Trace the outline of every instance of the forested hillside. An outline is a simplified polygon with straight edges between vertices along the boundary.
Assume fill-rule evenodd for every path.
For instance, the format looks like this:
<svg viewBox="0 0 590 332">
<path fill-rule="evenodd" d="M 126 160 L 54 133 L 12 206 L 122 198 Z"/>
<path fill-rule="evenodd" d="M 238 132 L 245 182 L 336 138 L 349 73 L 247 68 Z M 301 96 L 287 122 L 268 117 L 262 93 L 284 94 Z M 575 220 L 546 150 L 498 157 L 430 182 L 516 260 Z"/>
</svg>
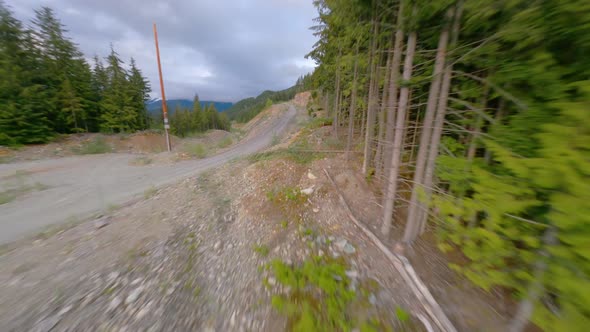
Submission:
<svg viewBox="0 0 590 332">
<path fill-rule="evenodd" d="M 174 110 L 177 106 L 185 108 L 193 108 L 193 101 L 188 99 L 167 99 L 166 103 L 169 110 Z M 210 106 L 212 104 L 218 112 L 222 112 L 230 108 L 234 104 L 230 102 L 204 101 L 200 101 L 200 107 L 203 108 Z M 161 100 L 154 100 L 150 101 L 146 104 L 148 112 L 152 113 L 156 113 L 161 112 L 161 106 L 162 108 Z"/>
<path fill-rule="evenodd" d="M 184 137 L 193 133 L 203 132 L 212 129 L 229 130 L 231 129 L 231 125 L 230 121 L 224 112 L 220 112 L 216 109 L 215 104 L 211 103 L 203 107 L 197 95 L 195 96 L 190 107 L 184 107 L 177 104 L 174 109 L 169 109 L 169 117 L 172 133 L 180 137 Z M 161 114 L 152 115 L 156 118 L 156 123 L 162 123 Z"/>
<path fill-rule="evenodd" d="M 57 134 L 64 133 L 91 132 L 101 131 L 109 133 L 133 131 L 148 128 L 149 120 L 146 110 L 145 104 L 149 99 L 150 85 L 132 58 L 126 65 L 111 46 L 111 53 L 103 60 L 95 55 L 92 68 L 74 42 L 67 35 L 67 31 L 50 8 L 44 7 L 36 11 L 36 15 L 29 28 L 15 18 L 8 7 L 0 0 L 0 145 L 15 145 L 46 142 Z"/>
<path fill-rule="evenodd" d="M 246 122 L 253 118 L 265 108 L 275 103 L 291 100 L 297 93 L 305 90 L 310 87 L 310 75 L 305 75 L 297 80 L 296 84 L 294 86 L 284 90 L 276 91 L 265 91 L 256 97 L 252 97 L 241 100 L 234 104 L 225 112 L 230 119 L 240 122 Z"/>
<path fill-rule="evenodd" d="M 347 149 L 352 150 L 360 140 L 363 147 L 363 172 L 383 195 L 382 235 L 396 237 L 408 248 L 427 229 L 434 229 L 441 251 L 458 250 L 467 262 L 451 266 L 486 291 L 498 286 L 509 292 L 517 303 L 510 331 L 522 331 L 529 319 L 546 331 L 584 331 L 590 324 L 590 246 L 590 56 L 590 2 L 583 0 L 560 1 L 402 0 L 315 0 L 319 15 L 313 29 L 319 40 L 308 56 L 318 63 L 312 79 L 320 103 L 329 109 L 335 130 L 334 135 L 346 140 Z M 404 234 L 390 234 L 392 220 L 405 226 Z"/>
</svg>

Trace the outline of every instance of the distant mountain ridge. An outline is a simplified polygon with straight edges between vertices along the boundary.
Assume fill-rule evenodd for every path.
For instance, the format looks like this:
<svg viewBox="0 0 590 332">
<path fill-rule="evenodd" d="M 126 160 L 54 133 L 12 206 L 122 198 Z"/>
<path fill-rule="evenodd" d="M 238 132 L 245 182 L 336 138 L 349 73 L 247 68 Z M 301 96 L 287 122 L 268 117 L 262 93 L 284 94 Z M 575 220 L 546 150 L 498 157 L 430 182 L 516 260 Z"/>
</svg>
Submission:
<svg viewBox="0 0 590 332">
<path fill-rule="evenodd" d="M 179 107 L 193 109 L 193 101 L 188 99 L 171 99 L 166 102 L 169 111 L 173 111 L 178 105 Z M 233 103 L 229 102 L 207 101 L 200 101 L 201 106 L 202 108 L 211 104 L 213 104 L 218 112 L 222 112 L 232 107 Z M 161 100 L 155 100 L 147 103 L 146 104 L 149 113 L 154 113 L 161 110 L 162 103 Z"/>
</svg>

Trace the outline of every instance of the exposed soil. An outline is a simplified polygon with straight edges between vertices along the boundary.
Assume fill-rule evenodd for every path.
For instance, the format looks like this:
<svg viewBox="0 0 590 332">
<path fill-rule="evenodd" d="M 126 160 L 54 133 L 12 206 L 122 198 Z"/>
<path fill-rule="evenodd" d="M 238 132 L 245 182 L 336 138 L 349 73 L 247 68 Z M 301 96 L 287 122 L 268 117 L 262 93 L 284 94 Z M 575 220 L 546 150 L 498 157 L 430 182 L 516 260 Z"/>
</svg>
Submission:
<svg viewBox="0 0 590 332">
<path fill-rule="evenodd" d="M 279 331 L 287 329 L 289 321 L 271 306 L 272 294 L 289 294 L 264 267 L 272 259 L 279 259 L 291 265 L 297 265 L 313 256 L 336 257 L 344 261 L 356 292 L 366 297 L 366 305 L 358 308 L 357 314 L 375 318 L 382 326 L 400 330 L 424 330 L 416 317 L 426 317 L 417 300 L 380 250 L 349 220 L 323 170 L 331 174 L 357 218 L 379 235 L 380 207 L 374 189 L 360 173 L 360 161 L 357 154 L 330 153 L 307 155 L 285 155 L 278 153 L 231 161 L 218 168 L 149 193 L 136 203 L 113 210 L 103 218 L 82 223 L 54 234 L 46 234 L 0 254 L 0 325 L 7 331 L 82 331 L 86 330 L 167 331 Z M 459 331 L 501 331 L 507 319 L 507 312 L 497 294 L 485 294 L 446 266 L 452 258 L 441 253 L 433 244 L 432 233 L 427 233 L 410 254 L 410 258 L 418 273 Z M 291 143 L 305 141 L 310 149 L 339 149 L 338 143 L 330 139 L 331 129 L 324 127 L 283 139 Z M 278 203 L 271 198 L 283 189 L 307 192 L 304 199 L 291 203 Z M 399 307 L 414 315 L 412 328 L 403 327 L 395 315 Z M 399 235 L 403 226 L 395 224 L 392 233 Z M 267 121 L 266 114 L 260 114 L 255 122 Z M 283 112 L 278 104 L 271 112 Z M 278 143 L 275 149 L 283 147 L 288 143 Z M 381 239 L 391 244 L 393 239 Z"/>
<path fill-rule="evenodd" d="M 449 263 L 464 264 L 464 258 L 456 252 L 446 253 L 441 252 L 436 245 L 436 238 L 435 231 L 431 226 L 405 254 L 415 268 L 417 273 L 454 324 L 461 331 L 471 331 L 475 330 L 492 331 L 503 331 L 514 309 L 514 303 L 502 289 L 492 289 L 489 293 L 475 286 L 463 276 L 449 268 Z M 331 155 L 337 165 L 349 165 L 335 178 L 355 216 L 371 229 L 381 240 L 392 248 L 395 242 L 402 237 L 407 206 L 403 201 L 399 202 L 390 237 L 384 238 L 380 231 L 382 217 L 381 198 L 378 183 L 367 184 L 367 180 L 361 174 L 362 154 L 351 154 L 348 161 L 343 154 Z M 323 127 L 309 133 L 307 137 L 298 139 L 305 139 L 311 144 L 311 148 L 322 150 L 328 148 L 333 132 L 331 127 Z M 401 184 L 400 191 L 402 196 L 409 195 L 411 189 Z M 347 135 L 343 132 L 338 134 Z"/>
<path fill-rule="evenodd" d="M 7 331 L 34 330 L 142 330 L 189 331 L 209 328 L 218 331 L 275 331 L 285 329 L 287 321 L 270 306 L 270 295 L 285 291 L 278 286 L 266 288 L 262 281 L 271 277 L 258 269 L 275 257 L 296 264 L 315 254 L 344 256 L 351 267 L 351 273 L 361 286 L 364 280 L 371 280 L 378 285 L 371 293 L 373 301 L 366 310 L 376 315 L 389 326 L 396 326 L 395 309 L 401 307 L 419 314 L 416 302 L 381 253 L 357 232 L 341 210 L 336 195 L 321 172 L 324 167 L 339 175 L 338 160 L 318 160 L 307 168 L 285 158 L 252 163 L 245 160 L 232 162 L 217 170 L 160 190 L 147 199 L 114 212 L 105 219 L 84 223 L 54 235 L 38 239 L 0 256 L 0 323 Z M 286 212 L 268 200 L 267 191 L 284 185 L 303 189 L 314 185 L 314 191 L 303 205 Z M 322 244 L 331 236 L 335 243 L 343 240 L 354 248 L 354 253 L 346 254 L 334 244 Z M 268 257 L 253 250 L 256 245 L 269 247 Z M 302 235 L 302 228 L 313 228 L 313 234 Z"/>
<path fill-rule="evenodd" d="M 65 135 L 60 136 L 50 143 L 37 145 L 30 145 L 15 149 L 0 147 L 0 157 L 4 163 L 66 157 L 81 154 L 84 147 L 99 140 L 103 141 L 109 147 L 109 152 L 118 153 L 126 153 L 152 155 L 157 159 L 156 155 L 166 150 L 166 142 L 163 133 L 152 131 L 144 131 L 131 134 L 115 134 L 109 135 L 98 133 L 88 133 Z M 223 140 L 231 139 L 230 145 L 240 140 L 236 134 L 221 130 L 211 130 L 204 133 L 185 138 L 180 138 L 170 135 L 171 143 L 178 152 L 172 158 L 166 157 L 170 160 L 178 160 L 191 158 L 184 151 L 185 147 L 196 144 L 201 144 L 209 150 L 218 150 Z M 224 148 L 230 146 L 226 144 Z"/>
</svg>

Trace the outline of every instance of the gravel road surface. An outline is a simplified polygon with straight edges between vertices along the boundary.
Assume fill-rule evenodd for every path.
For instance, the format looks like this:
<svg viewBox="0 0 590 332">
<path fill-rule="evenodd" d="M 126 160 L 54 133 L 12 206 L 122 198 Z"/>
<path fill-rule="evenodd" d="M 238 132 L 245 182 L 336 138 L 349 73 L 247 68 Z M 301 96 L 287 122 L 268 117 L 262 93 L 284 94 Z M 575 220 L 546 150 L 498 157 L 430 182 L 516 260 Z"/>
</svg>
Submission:
<svg viewBox="0 0 590 332">
<path fill-rule="evenodd" d="M 281 135 L 296 115 L 296 108 L 291 104 L 281 116 L 270 121 L 253 136 L 247 138 L 222 153 L 199 160 L 188 160 L 170 164 L 154 164 L 141 167 L 130 165 L 137 155 L 129 154 L 109 154 L 80 156 L 0 165 L 0 188 L 7 186 L 9 182 L 14 183 L 16 174 L 25 174 L 29 183 L 38 183 L 48 187 L 44 190 L 33 191 L 10 202 L 0 205 L 0 244 L 5 244 L 36 233 L 48 226 L 75 220 L 81 220 L 115 205 L 121 204 L 141 196 L 147 189 L 172 183 L 186 177 L 195 175 L 206 170 L 223 164 L 235 158 L 244 156 L 261 150 L 270 144 L 274 135 Z"/>
</svg>

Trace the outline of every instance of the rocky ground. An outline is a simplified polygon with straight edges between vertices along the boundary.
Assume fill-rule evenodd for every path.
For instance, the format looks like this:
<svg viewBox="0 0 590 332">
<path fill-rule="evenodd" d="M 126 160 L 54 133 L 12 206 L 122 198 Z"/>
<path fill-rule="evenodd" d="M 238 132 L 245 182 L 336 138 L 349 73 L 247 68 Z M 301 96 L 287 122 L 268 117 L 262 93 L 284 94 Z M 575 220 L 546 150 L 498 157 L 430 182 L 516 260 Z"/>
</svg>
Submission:
<svg viewBox="0 0 590 332">
<path fill-rule="evenodd" d="M 270 271 L 262 268 L 275 258 L 296 265 L 314 256 L 343 257 L 352 286 L 359 292 L 368 279 L 374 285 L 366 295 L 369 304 L 366 309 L 388 326 L 398 324 L 395 308 L 418 312 L 410 296 L 377 249 L 359 235 L 342 212 L 334 192 L 321 172 L 324 167 L 333 167 L 328 160 L 318 160 L 308 165 L 302 165 L 286 158 L 256 161 L 248 160 L 234 161 L 216 170 L 155 192 L 141 202 L 120 209 L 100 219 L 84 223 L 56 234 L 48 234 L 4 253 L 0 258 L 0 324 L 6 331 L 92 330 L 209 331 L 274 331 L 286 329 L 287 318 L 279 314 L 270 304 L 272 295 L 284 291 Z M 298 205 L 285 208 L 270 198 L 268 193 L 283 188 L 304 189 L 305 199 Z"/>
<path fill-rule="evenodd" d="M 191 148 L 197 145 L 201 145 L 210 154 L 218 150 L 226 148 L 240 140 L 243 131 L 231 132 L 220 130 L 211 130 L 188 137 L 182 138 L 171 135 L 171 142 L 176 152 L 172 155 L 161 153 L 166 150 L 165 137 L 161 131 L 149 130 L 130 134 L 114 134 L 110 135 L 98 133 L 84 133 L 57 136 L 52 142 L 47 144 L 31 145 L 18 148 L 9 148 L 0 146 L 0 163 L 8 163 L 66 157 L 78 155 L 110 152 L 115 153 L 132 153 L 149 158 L 153 161 L 162 160 L 173 162 L 197 157 L 190 154 Z"/>
<path fill-rule="evenodd" d="M 378 199 L 356 168 L 355 156 L 350 161 L 342 154 L 308 154 L 283 148 L 287 144 L 276 144 L 272 151 L 232 161 L 216 169 L 169 186 L 148 192 L 142 200 L 113 210 L 101 218 L 86 222 L 7 247 L 0 254 L 0 326 L 6 331 L 283 331 L 305 322 L 300 313 L 288 314 L 275 302 L 278 297 L 293 301 L 301 307 L 305 299 L 300 297 L 308 291 L 316 295 L 321 291 L 306 283 L 301 289 L 286 284 L 276 268 L 277 264 L 286 267 L 289 277 L 307 262 L 331 262 L 344 273 L 328 275 L 330 287 L 341 285 L 354 296 L 338 319 L 351 329 L 425 331 L 424 321 L 429 325 L 419 303 L 382 252 L 351 223 L 323 170 L 329 171 L 357 218 L 376 231 L 379 210 Z M 462 279 L 444 269 L 443 281 L 437 279 L 436 271 L 428 270 L 429 264 L 423 264 L 418 270 L 426 276 L 425 282 L 439 301 L 441 296 L 445 311 L 459 330 L 470 331 L 484 326 L 487 331 L 501 325 L 502 315 L 491 313 L 481 295 L 473 291 L 456 290 Z M 329 127 L 304 131 L 288 141 L 292 147 L 330 148 Z M 330 304 L 315 296 L 312 310 L 320 310 Z M 439 260 L 445 260 L 428 246 L 423 252 Z M 459 303 L 462 297 L 473 296 L 467 308 Z M 322 316 L 333 317 L 321 310 Z"/>
</svg>

